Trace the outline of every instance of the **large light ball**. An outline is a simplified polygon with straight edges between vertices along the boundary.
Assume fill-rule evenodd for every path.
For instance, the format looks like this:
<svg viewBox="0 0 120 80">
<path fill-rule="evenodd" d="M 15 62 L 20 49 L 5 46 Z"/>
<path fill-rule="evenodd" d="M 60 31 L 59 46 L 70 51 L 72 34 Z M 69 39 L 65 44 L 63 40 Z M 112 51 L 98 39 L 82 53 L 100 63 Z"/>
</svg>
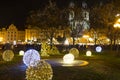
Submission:
<svg viewBox="0 0 120 80">
<path fill-rule="evenodd" d="M 73 54 L 75 58 L 78 58 L 79 57 L 79 53 L 78 49 L 74 48 L 71 48 L 69 52 L 69 53 Z"/>
<path fill-rule="evenodd" d="M 102 47 L 101 46 L 97 46 L 96 48 L 96 52 L 101 52 L 102 51 Z"/>
<path fill-rule="evenodd" d="M 92 52 L 91 51 L 87 51 L 86 54 L 86 56 L 91 56 L 92 54 Z"/>
<path fill-rule="evenodd" d="M 63 59 L 64 63 L 68 63 L 69 64 L 73 62 L 74 60 L 74 55 L 70 53 L 65 55 L 64 55 Z"/>
<path fill-rule="evenodd" d="M 23 56 L 24 55 L 24 51 L 22 50 L 20 50 L 19 53 L 20 56 Z"/>
<path fill-rule="evenodd" d="M 12 50 L 6 50 L 4 51 L 2 56 L 4 61 L 10 61 L 14 58 L 14 54 Z"/>
<path fill-rule="evenodd" d="M 36 61 L 39 61 L 40 59 L 40 57 L 39 52 L 33 49 L 29 49 L 31 50 L 27 50 L 24 55 L 23 57 L 23 61 L 26 66 L 35 66 L 36 65 Z"/>
<path fill-rule="evenodd" d="M 53 75 L 53 71 L 51 65 L 48 63 L 44 61 L 41 60 L 37 62 L 36 66 L 31 66 L 27 68 L 26 73 L 26 79 L 29 80 L 52 80 Z"/>
</svg>

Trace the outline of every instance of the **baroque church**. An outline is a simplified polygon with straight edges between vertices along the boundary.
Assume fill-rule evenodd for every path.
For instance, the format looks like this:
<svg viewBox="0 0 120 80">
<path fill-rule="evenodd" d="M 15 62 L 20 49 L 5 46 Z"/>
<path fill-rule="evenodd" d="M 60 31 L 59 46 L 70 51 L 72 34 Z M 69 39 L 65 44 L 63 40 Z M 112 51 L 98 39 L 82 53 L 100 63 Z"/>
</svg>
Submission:
<svg viewBox="0 0 120 80">
<path fill-rule="evenodd" d="M 82 36 L 85 32 L 89 30 L 90 26 L 89 17 L 89 11 L 87 5 L 87 3 L 86 2 L 82 2 L 82 6 L 80 10 L 78 11 L 77 9 L 78 12 L 75 11 L 75 5 L 72 1 L 69 6 L 70 9 L 69 14 L 69 24 L 71 28 L 72 32 L 71 31 L 72 35 L 72 36 L 77 37 Z"/>
</svg>

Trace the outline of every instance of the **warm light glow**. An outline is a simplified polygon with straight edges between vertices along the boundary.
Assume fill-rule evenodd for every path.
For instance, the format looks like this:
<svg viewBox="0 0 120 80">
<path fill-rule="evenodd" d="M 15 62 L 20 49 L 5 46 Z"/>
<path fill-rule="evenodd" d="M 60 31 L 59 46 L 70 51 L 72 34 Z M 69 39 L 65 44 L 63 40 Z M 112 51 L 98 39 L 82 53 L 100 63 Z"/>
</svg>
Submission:
<svg viewBox="0 0 120 80">
<path fill-rule="evenodd" d="M 67 45 L 69 45 L 69 43 L 68 39 L 66 39 L 64 44 Z"/>
<path fill-rule="evenodd" d="M 117 24 L 114 24 L 114 28 L 120 28 L 120 24 L 119 23 L 115 23 Z"/>
<path fill-rule="evenodd" d="M 22 56 L 24 55 L 24 51 L 22 49 L 20 52 L 19 50 L 19 55 Z"/>
<path fill-rule="evenodd" d="M 71 64 L 74 60 L 74 55 L 69 53 L 69 54 L 64 55 L 63 59 L 64 63 Z"/>
<path fill-rule="evenodd" d="M 89 41 L 94 41 L 93 38 L 89 38 Z"/>
<path fill-rule="evenodd" d="M 120 19 L 118 19 L 117 22 L 120 23 Z"/>
<path fill-rule="evenodd" d="M 101 52 L 102 51 L 102 47 L 101 46 L 97 46 L 96 48 L 96 52 Z"/>
<path fill-rule="evenodd" d="M 4 41 L 3 40 L 2 36 L 1 38 L 0 36 L 0 42 Z"/>
<path fill-rule="evenodd" d="M 27 50 L 24 55 L 23 57 L 23 61 L 26 66 L 36 66 L 36 62 L 40 60 L 40 57 L 39 52 L 33 49 L 29 49 L 31 50 Z"/>
<path fill-rule="evenodd" d="M 83 35 L 83 38 L 89 38 L 89 35 Z"/>
<path fill-rule="evenodd" d="M 13 45 L 16 45 L 16 41 L 13 41 Z"/>
<path fill-rule="evenodd" d="M 91 51 L 87 51 L 86 54 L 86 56 L 91 56 L 92 54 L 92 52 Z"/>
<path fill-rule="evenodd" d="M 113 26 L 115 28 L 120 28 L 120 18 L 118 19 L 117 20 Z"/>
<path fill-rule="evenodd" d="M 119 17 L 120 15 L 120 14 L 116 14 L 116 17 Z"/>
</svg>

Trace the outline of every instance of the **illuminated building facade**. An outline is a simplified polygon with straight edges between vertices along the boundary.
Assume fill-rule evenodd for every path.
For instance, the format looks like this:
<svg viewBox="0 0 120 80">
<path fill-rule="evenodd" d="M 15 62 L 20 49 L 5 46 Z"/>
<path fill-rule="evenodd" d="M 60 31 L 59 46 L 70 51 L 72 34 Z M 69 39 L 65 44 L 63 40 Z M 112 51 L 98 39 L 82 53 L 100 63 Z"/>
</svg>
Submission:
<svg viewBox="0 0 120 80">
<path fill-rule="evenodd" d="M 22 42 L 25 40 L 25 31 L 18 31 L 18 30 L 14 24 L 12 24 L 6 29 L 7 28 L 2 28 L 0 32 L 0 40 L 1 44 L 8 43 L 13 43 L 14 41 L 17 42 L 19 41 Z"/>
<path fill-rule="evenodd" d="M 73 36 L 77 37 L 81 36 L 90 28 L 89 17 L 89 12 L 87 8 L 87 5 L 84 1 L 82 4 L 82 7 L 79 13 L 77 12 L 75 12 L 75 7 L 74 9 L 75 5 L 74 3 L 70 3 L 69 9 L 70 7 L 69 14 L 69 24 L 71 28 L 72 32 L 72 34 L 76 34 Z"/>
</svg>

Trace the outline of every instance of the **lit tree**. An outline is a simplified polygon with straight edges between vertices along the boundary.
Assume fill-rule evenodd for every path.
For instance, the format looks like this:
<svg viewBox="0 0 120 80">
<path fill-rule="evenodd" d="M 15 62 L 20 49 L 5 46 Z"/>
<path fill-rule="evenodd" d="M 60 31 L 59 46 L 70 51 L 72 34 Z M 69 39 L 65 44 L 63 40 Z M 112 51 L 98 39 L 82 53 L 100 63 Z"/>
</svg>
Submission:
<svg viewBox="0 0 120 80">
<path fill-rule="evenodd" d="M 115 21 L 115 17 L 118 12 L 119 14 L 119 7 L 118 9 L 115 5 L 115 3 L 111 2 L 112 3 L 108 3 L 104 5 L 97 6 L 91 9 L 91 27 L 95 29 L 96 32 L 96 29 L 100 29 L 98 30 L 102 29 L 106 29 L 107 38 L 108 37 L 109 37 L 112 45 L 113 40 L 115 42 L 116 39 L 114 33 L 113 25 Z"/>
<path fill-rule="evenodd" d="M 50 0 L 49 2 L 49 6 L 48 4 L 43 11 L 39 10 L 33 11 L 30 13 L 30 15 L 27 20 L 27 23 L 32 25 L 35 26 L 39 27 L 43 29 L 49 29 L 49 32 L 46 32 L 45 35 L 50 39 L 50 43 L 52 46 L 53 40 L 52 42 L 54 35 L 54 34 L 57 28 L 58 30 L 58 27 L 63 26 L 61 27 L 65 28 L 63 27 L 68 25 L 67 16 L 67 14 L 65 8 L 64 10 L 60 10 L 56 5 L 55 3 L 54 3 Z"/>
</svg>

